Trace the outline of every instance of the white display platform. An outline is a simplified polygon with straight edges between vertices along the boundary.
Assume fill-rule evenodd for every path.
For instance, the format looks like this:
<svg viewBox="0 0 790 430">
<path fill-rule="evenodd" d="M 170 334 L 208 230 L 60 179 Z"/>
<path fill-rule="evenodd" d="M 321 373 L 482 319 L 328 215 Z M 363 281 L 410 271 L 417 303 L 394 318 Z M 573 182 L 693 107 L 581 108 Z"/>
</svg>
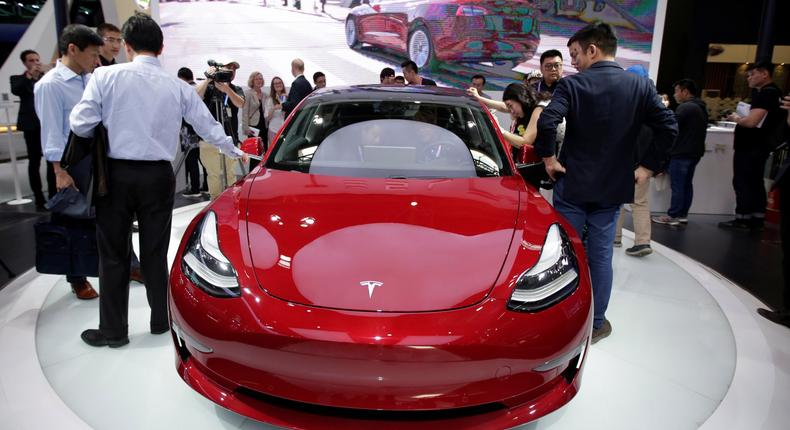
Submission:
<svg viewBox="0 0 790 430">
<path fill-rule="evenodd" d="M 641 259 L 626 256 L 622 248 L 616 249 L 614 290 L 607 317 L 613 322 L 613 335 L 591 347 L 580 393 L 567 406 L 534 423 L 526 424 L 519 429 L 712 429 L 786 429 L 790 414 L 790 330 L 762 319 L 753 310 L 761 304 L 747 293 L 694 261 L 658 244 L 653 244 L 654 254 Z M 132 284 L 130 296 L 130 345 L 117 349 L 87 347 L 79 338 L 82 330 L 98 326 L 98 301 L 77 301 L 62 276 L 39 275 L 31 270 L 0 291 L 0 429 L 201 429 L 270 429 L 274 428 L 225 410 L 195 393 L 177 376 L 171 336 L 148 334 L 149 311 L 143 286 Z M 186 226 L 202 204 L 174 211 L 171 259 Z M 624 247 L 632 245 L 627 232 Z"/>
<path fill-rule="evenodd" d="M 705 145 L 705 153 L 696 167 L 693 183 L 694 193 L 693 200 L 689 212 L 693 214 L 708 214 L 731 215 L 735 213 L 735 195 L 732 183 L 733 173 L 734 129 L 714 126 L 708 128 Z M 670 205 L 671 191 L 667 182 L 667 188 L 660 191 L 656 190 L 655 183 L 651 183 L 648 199 L 651 211 L 656 212 L 666 212 Z"/>
</svg>

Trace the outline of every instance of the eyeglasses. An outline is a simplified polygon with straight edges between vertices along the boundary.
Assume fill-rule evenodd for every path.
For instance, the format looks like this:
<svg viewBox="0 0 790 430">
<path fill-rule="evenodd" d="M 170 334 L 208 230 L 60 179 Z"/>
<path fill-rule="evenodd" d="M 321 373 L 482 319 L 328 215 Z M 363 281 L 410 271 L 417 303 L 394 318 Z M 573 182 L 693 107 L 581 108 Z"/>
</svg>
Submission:
<svg viewBox="0 0 790 430">
<path fill-rule="evenodd" d="M 543 65 L 544 68 L 548 70 L 557 70 L 561 69 L 563 64 L 559 62 L 555 63 L 547 63 Z"/>
<path fill-rule="evenodd" d="M 105 42 L 113 44 L 121 44 L 123 41 L 123 39 L 119 38 L 111 37 L 107 36 L 102 38 Z"/>
</svg>

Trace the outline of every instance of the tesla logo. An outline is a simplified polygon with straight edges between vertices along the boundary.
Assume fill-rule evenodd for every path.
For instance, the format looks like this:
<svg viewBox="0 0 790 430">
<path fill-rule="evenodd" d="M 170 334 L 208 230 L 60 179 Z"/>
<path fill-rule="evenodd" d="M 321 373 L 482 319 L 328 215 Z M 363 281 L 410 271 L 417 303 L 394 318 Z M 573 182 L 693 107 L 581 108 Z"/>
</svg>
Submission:
<svg viewBox="0 0 790 430">
<path fill-rule="evenodd" d="M 378 281 L 363 281 L 359 284 L 368 288 L 369 296 L 371 299 L 375 288 L 383 285 L 383 283 Z"/>
</svg>

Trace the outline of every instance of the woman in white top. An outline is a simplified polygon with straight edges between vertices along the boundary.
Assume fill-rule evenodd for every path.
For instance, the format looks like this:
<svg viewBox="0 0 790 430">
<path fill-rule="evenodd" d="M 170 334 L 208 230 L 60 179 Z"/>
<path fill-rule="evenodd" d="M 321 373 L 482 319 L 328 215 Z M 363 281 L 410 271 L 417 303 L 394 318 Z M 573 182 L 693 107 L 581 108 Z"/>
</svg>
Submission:
<svg viewBox="0 0 790 430">
<path fill-rule="evenodd" d="M 284 114 L 282 110 L 282 104 L 287 98 L 287 94 L 284 83 L 281 78 L 274 76 L 271 81 L 271 88 L 268 97 L 265 98 L 264 107 L 265 117 L 268 128 L 268 141 L 274 145 L 274 139 L 279 130 L 282 126 L 285 120 Z"/>
</svg>

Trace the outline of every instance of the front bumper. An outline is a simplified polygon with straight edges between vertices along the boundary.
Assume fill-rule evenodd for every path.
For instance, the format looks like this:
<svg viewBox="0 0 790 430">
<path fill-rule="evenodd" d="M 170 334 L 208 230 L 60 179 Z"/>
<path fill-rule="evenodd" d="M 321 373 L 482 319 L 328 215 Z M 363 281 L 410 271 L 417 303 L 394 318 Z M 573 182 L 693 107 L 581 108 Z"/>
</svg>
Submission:
<svg viewBox="0 0 790 430">
<path fill-rule="evenodd" d="M 268 296 L 257 287 L 244 288 L 241 299 L 214 299 L 193 286 L 176 266 L 171 277 L 170 306 L 179 375 L 194 389 L 221 406 L 254 419 L 294 428 L 326 427 L 328 417 L 342 425 L 358 428 L 378 427 L 389 422 L 436 425 L 438 420 L 457 427 L 504 428 L 533 420 L 566 404 L 578 391 L 591 326 L 590 289 L 581 287 L 559 304 L 536 315 L 507 311 L 503 301 L 490 297 L 475 307 L 439 312 L 404 314 L 343 311 L 296 305 Z"/>
</svg>

